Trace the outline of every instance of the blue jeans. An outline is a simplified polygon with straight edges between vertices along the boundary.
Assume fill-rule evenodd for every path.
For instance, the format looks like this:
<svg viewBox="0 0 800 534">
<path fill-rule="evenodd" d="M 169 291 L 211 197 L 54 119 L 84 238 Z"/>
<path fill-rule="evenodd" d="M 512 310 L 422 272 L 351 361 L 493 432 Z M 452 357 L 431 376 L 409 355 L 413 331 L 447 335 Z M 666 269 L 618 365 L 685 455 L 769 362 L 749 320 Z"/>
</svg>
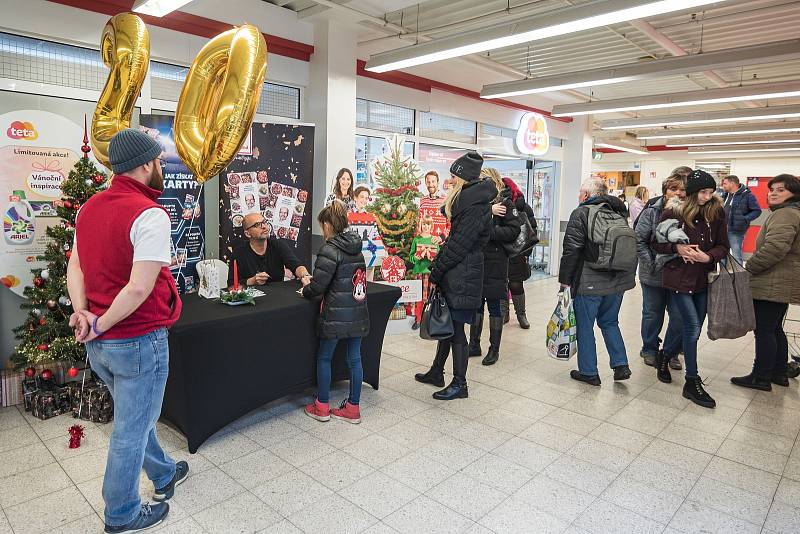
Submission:
<svg viewBox="0 0 800 534">
<path fill-rule="evenodd" d="M 743 264 L 743 254 L 742 250 L 745 234 L 740 234 L 728 232 L 728 236 L 730 247 L 730 254 L 741 264 Z"/>
<path fill-rule="evenodd" d="M 317 356 L 317 372 L 318 392 L 317 399 L 323 403 L 328 403 L 330 399 L 331 371 L 331 362 L 339 339 L 321 339 Z M 358 405 L 360 401 L 360 396 L 363 379 L 363 371 L 360 353 L 362 338 L 356 337 L 341 340 L 347 343 L 347 362 L 350 373 L 350 383 L 349 402 L 354 405 Z"/>
<path fill-rule="evenodd" d="M 671 292 L 668 306 L 670 317 L 680 317 L 683 325 L 682 334 L 668 330 L 664 344 L 664 352 L 670 356 L 676 355 L 682 341 L 684 353 L 686 377 L 698 377 L 697 356 L 697 344 L 707 312 L 707 291 L 692 294 Z"/>
<path fill-rule="evenodd" d="M 598 376 L 596 346 L 594 334 L 594 325 L 596 321 L 601 330 L 606 347 L 610 357 L 610 364 L 612 368 L 628 364 L 627 354 L 622 336 L 619 327 L 618 317 L 623 297 L 623 292 L 602 296 L 589 296 L 579 295 L 574 298 L 574 306 L 576 317 L 578 352 L 578 368 L 580 373 L 585 376 Z"/>
<path fill-rule="evenodd" d="M 652 286 L 642 283 L 643 303 L 641 329 L 641 335 L 643 343 L 643 347 L 641 352 L 643 356 L 655 356 L 659 350 L 661 341 L 660 336 L 663 326 L 670 291 L 661 287 Z M 681 327 L 680 316 L 673 315 L 669 317 L 668 332 L 673 329 L 673 335 L 680 336 Z M 676 356 L 677 352 L 671 355 Z"/>
<path fill-rule="evenodd" d="M 86 345 L 92 370 L 107 384 L 114 401 L 114 421 L 102 491 L 105 504 L 105 524 L 112 526 L 126 525 L 140 514 L 139 480 L 142 467 L 156 488 L 161 488 L 171 481 L 175 473 L 175 463 L 161 448 L 156 435 L 156 423 L 160 415 L 164 391 L 169 371 L 169 352 L 166 329 L 162 328 L 136 338 L 91 341 Z"/>
</svg>

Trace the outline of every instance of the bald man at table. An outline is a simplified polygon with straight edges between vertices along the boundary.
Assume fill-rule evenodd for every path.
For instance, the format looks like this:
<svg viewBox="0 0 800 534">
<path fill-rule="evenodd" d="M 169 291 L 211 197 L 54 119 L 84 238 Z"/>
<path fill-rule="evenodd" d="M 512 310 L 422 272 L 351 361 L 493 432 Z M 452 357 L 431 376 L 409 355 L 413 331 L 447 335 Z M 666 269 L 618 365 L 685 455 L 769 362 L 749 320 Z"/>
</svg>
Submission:
<svg viewBox="0 0 800 534">
<path fill-rule="evenodd" d="M 261 213 L 252 213 L 245 216 L 243 223 L 244 234 L 248 241 L 235 249 L 231 258 L 237 262 L 239 280 L 239 284 L 243 286 L 261 286 L 270 282 L 283 281 L 284 277 L 284 269 L 288 269 L 299 279 L 305 282 L 311 279 L 308 269 L 302 265 L 287 241 L 269 236 L 269 223 Z M 229 268 L 228 287 L 233 286 L 233 268 Z"/>
</svg>

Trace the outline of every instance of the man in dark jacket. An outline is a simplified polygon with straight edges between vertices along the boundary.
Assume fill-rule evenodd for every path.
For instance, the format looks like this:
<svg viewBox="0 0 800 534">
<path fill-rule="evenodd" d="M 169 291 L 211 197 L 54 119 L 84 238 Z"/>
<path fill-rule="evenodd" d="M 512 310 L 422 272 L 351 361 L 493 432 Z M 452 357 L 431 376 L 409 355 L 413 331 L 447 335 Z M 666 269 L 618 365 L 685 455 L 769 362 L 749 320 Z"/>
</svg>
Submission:
<svg viewBox="0 0 800 534">
<path fill-rule="evenodd" d="M 585 262 L 598 260 L 598 246 L 591 242 L 589 223 L 590 206 L 604 204 L 627 220 L 628 212 L 619 198 L 609 196 L 607 186 L 601 178 L 591 178 L 582 184 L 579 194 L 580 205 L 572 213 L 566 227 L 559 273 L 559 280 L 563 288 L 570 288 L 574 301 L 577 331 L 578 353 L 578 370 L 571 371 L 570 375 L 573 379 L 599 387 L 601 382 L 597 369 L 597 359 L 594 329 L 595 321 L 600 327 L 610 358 L 615 380 L 625 380 L 631 376 L 625 347 L 618 322 L 618 318 L 624 292 L 635 287 L 635 261 L 632 271 L 607 271 L 594 269 Z"/>
<path fill-rule="evenodd" d="M 722 179 L 722 187 L 724 191 L 722 195 L 726 217 L 728 224 L 728 238 L 730 245 L 730 253 L 739 263 L 743 263 L 743 257 L 742 248 L 744 237 L 752 221 L 759 217 L 762 211 L 753 193 L 741 183 L 738 177 L 733 174 Z"/>
</svg>

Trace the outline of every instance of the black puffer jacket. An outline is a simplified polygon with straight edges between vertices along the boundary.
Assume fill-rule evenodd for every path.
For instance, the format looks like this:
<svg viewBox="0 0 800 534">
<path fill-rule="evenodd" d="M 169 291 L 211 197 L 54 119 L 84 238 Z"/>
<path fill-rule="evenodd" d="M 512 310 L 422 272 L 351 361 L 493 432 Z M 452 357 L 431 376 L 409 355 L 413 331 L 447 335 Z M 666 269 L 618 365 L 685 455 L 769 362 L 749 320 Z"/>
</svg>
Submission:
<svg viewBox="0 0 800 534">
<path fill-rule="evenodd" d="M 531 270 L 529 260 L 531 253 L 523 256 L 517 256 L 509 259 L 509 265 L 508 280 L 511 282 L 525 282 L 531 275 Z M 526 214 L 531 224 L 532 228 L 537 229 L 537 224 L 535 218 L 534 212 L 530 205 L 526 202 L 522 196 L 518 196 L 515 205 L 518 212 Z"/>
<path fill-rule="evenodd" d="M 500 201 L 506 208 L 505 216 L 492 216 L 492 226 L 490 239 L 484 248 L 484 268 L 483 297 L 487 299 L 496 299 L 507 297 L 508 292 L 509 258 L 502 243 L 513 242 L 520 233 L 521 222 L 516 208 L 511 199 L 511 192 L 506 188 L 501 193 Z"/>
<path fill-rule="evenodd" d="M 324 297 L 317 328 L 318 337 L 326 339 L 341 339 L 355 337 L 365 337 L 369 332 L 370 327 L 366 296 L 360 301 L 355 299 L 356 283 L 355 275 L 360 269 L 363 275 L 366 270 L 362 252 L 362 240 L 357 234 L 347 231 L 333 237 L 326 241 L 319 251 L 315 264 L 311 283 L 303 289 L 303 296 L 307 298 Z"/>
<path fill-rule="evenodd" d="M 430 281 L 440 286 L 450 308 L 458 310 L 474 310 L 480 308 L 482 304 L 483 266 L 484 262 L 483 249 L 490 237 L 492 221 L 490 202 L 497 194 L 497 190 L 492 180 L 483 180 L 464 184 L 461 192 L 452 207 L 451 230 L 448 238 L 431 266 Z"/>
</svg>

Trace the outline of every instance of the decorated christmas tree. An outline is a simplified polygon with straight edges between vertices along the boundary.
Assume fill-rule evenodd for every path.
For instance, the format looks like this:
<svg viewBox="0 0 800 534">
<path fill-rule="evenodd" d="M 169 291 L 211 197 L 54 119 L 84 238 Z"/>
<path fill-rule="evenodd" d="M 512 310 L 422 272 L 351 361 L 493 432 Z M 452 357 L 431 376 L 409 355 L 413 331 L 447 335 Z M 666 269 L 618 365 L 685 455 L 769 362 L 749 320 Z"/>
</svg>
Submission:
<svg viewBox="0 0 800 534">
<path fill-rule="evenodd" d="M 414 201 L 423 195 L 419 192 L 420 178 L 420 170 L 413 158 L 402 153 L 404 139 L 400 136 L 396 135 L 388 140 L 390 149 L 389 153 L 377 158 L 373 164 L 373 172 L 379 185 L 373 194 L 374 201 L 367 209 L 374 214 L 387 254 L 399 256 L 408 263 L 411 244 L 414 237 L 417 221 L 417 207 Z"/>
<path fill-rule="evenodd" d="M 73 243 L 77 211 L 89 198 L 106 187 L 109 179 L 87 158 L 90 150 L 86 134 L 84 134 L 83 156 L 78 160 L 61 186 L 63 196 L 60 202 L 56 202 L 56 212 L 63 222 L 48 227 L 46 231 L 49 241 L 44 255 L 36 258 L 40 261 L 46 261 L 48 267 L 32 269 L 33 285 L 24 289 L 24 296 L 29 300 L 20 307 L 28 311 L 25 322 L 13 330 L 19 342 L 10 358 L 17 368 L 50 361 L 84 361 L 86 352 L 83 344 L 76 342 L 73 330 L 68 323 L 73 311 L 67 290 L 66 271 Z"/>
</svg>

